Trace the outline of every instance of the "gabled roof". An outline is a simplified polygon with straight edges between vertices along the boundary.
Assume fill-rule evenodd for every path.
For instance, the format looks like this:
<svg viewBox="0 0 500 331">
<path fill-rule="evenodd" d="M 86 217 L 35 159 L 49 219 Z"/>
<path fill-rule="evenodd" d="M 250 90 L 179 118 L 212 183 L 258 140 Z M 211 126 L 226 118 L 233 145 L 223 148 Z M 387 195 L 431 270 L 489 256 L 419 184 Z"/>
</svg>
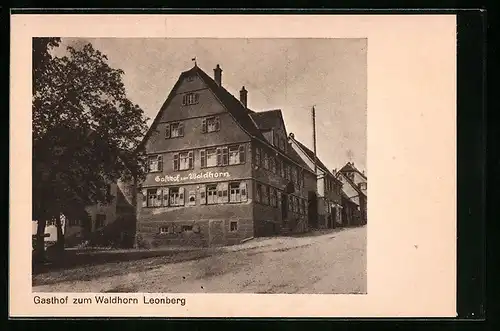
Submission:
<svg viewBox="0 0 500 331">
<path fill-rule="evenodd" d="M 350 203 L 355 205 L 359 205 L 357 203 L 350 198 L 349 197 L 342 189 L 341 191 L 341 197 L 348 201 Z"/>
<path fill-rule="evenodd" d="M 142 147 L 150 136 L 160 119 L 163 111 L 168 105 L 175 95 L 175 92 L 185 77 L 195 74 L 199 76 L 202 80 L 220 101 L 235 120 L 250 136 L 259 140 L 265 144 L 274 148 L 263 135 L 257 124 L 253 118 L 257 113 L 250 109 L 245 107 L 242 103 L 223 87 L 217 84 L 214 79 L 205 73 L 202 69 L 196 65 L 189 70 L 182 72 L 173 88 L 170 92 L 166 100 L 157 114 L 150 128 L 146 134 L 141 144 Z M 285 155 L 303 167 L 312 172 L 313 171 L 292 148 L 290 148 Z M 256 118 L 270 116 L 268 115 L 257 115 Z M 280 119 L 282 120 L 281 114 L 281 110 L 278 110 Z"/>
<path fill-rule="evenodd" d="M 281 109 L 276 109 L 274 110 L 270 110 L 258 112 L 254 112 L 250 115 L 258 127 L 261 131 L 265 131 L 270 130 L 277 126 L 282 119 L 281 114 Z"/>
<path fill-rule="evenodd" d="M 341 172 L 356 172 L 362 176 L 363 176 L 363 178 L 367 179 L 366 175 L 362 172 L 357 169 L 352 162 L 348 162 L 338 171 Z"/>
<path fill-rule="evenodd" d="M 314 152 L 295 138 L 294 136 L 290 136 L 289 138 L 298 145 L 298 146 L 306 155 L 313 163 L 314 161 Z M 319 168 L 326 173 L 336 180 L 339 181 L 323 162 L 319 159 L 317 155 L 316 156 L 316 163 Z"/>
<path fill-rule="evenodd" d="M 362 195 L 366 197 L 366 194 L 346 175 L 346 173 L 338 171 L 338 175 L 343 177 L 358 193 L 360 195 Z"/>
</svg>

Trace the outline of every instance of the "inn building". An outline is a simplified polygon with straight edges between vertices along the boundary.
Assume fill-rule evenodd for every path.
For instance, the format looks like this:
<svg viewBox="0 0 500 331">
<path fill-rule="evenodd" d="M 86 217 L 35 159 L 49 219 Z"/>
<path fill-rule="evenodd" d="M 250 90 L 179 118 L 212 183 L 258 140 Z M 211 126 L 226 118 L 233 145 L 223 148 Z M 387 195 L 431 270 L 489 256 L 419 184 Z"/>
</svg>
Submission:
<svg viewBox="0 0 500 331">
<path fill-rule="evenodd" d="M 163 105 L 160 109 L 143 141 L 148 160 L 148 173 L 138 189 L 137 206 L 137 245 L 152 246 L 174 245 L 211 246 L 238 244 L 249 238 L 307 231 L 317 214 L 313 200 L 316 190 L 316 176 L 311 168 L 298 154 L 287 139 L 287 132 L 280 109 L 257 111 L 251 110 L 247 104 L 249 92 L 242 86 L 238 99 L 227 91 L 223 84 L 221 67 L 217 64 L 212 78 L 195 64 L 191 69 L 181 73 Z"/>
</svg>

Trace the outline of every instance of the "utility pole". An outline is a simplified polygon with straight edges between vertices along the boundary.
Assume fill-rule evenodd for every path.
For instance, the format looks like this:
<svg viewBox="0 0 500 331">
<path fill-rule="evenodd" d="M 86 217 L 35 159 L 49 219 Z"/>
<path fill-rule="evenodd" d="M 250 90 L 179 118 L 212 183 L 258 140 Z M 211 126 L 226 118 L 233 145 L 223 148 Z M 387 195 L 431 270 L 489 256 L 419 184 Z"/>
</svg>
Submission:
<svg viewBox="0 0 500 331">
<path fill-rule="evenodd" d="M 315 108 L 313 105 L 312 109 L 312 113 L 313 131 L 313 143 L 314 161 L 314 172 L 317 177 L 317 158 L 316 139 L 316 119 Z"/>
</svg>

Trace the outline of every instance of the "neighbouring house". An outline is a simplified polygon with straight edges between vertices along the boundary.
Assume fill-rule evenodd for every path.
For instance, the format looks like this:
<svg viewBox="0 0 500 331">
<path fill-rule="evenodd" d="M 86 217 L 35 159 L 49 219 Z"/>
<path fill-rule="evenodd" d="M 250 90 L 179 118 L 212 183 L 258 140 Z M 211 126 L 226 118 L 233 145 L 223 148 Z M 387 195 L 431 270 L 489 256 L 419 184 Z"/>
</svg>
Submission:
<svg viewBox="0 0 500 331">
<path fill-rule="evenodd" d="M 361 216 L 360 212 L 359 207 L 355 202 L 350 199 L 344 191 L 341 191 L 342 207 L 342 226 L 355 226 L 361 224 Z"/>
<path fill-rule="evenodd" d="M 288 139 L 291 145 L 309 167 L 312 169 L 316 168 L 317 184 L 317 215 L 318 213 L 316 228 L 333 228 L 343 224 L 342 217 L 342 200 L 341 196 L 342 188 L 342 182 L 334 176 L 334 175 L 314 152 L 296 139 L 293 133 L 290 133 Z"/>
<path fill-rule="evenodd" d="M 222 86 L 222 69 L 217 64 L 213 79 L 195 64 L 193 68 L 181 73 L 178 79 L 157 115 L 143 141 L 148 159 L 149 172 L 140 186 L 137 207 L 137 245 L 159 246 L 164 245 L 211 246 L 236 244 L 247 238 L 274 235 L 282 233 L 307 231 L 311 218 L 308 214 L 309 206 L 316 191 L 316 175 L 289 144 L 281 110 L 255 112 L 247 107 L 248 92 L 243 86 L 238 100 Z"/>
<path fill-rule="evenodd" d="M 336 173 L 337 178 L 343 183 L 343 190 L 347 196 L 359 206 L 361 222 L 361 224 L 366 224 L 367 220 L 367 178 L 364 172 L 358 170 L 352 162 L 349 162 Z"/>
<path fill-rule="evenodd" d="M 68 220 L 61 214 L 61 220 L 66 246 L 70 247 L 81 243 L 85 238 L 95 242 L 112 241 L 126 247 L 132 247 L 134 243 L 136 227 L 135 208 L 135 193 L 132 185 L 119 180 L 116 184 L 109 184 L 109 189 L 114 198 L 110 204 L 97 204 L 87 207 L 88 219 L 76 220 Z M 55 220 L 46 222 L 45 235 L 46 233 L 45 242 L 57 242 L 57 229 Z M 37 228 L 37 220 L 32 221 L 32 234 L 36 236 Z"/>
</svg>

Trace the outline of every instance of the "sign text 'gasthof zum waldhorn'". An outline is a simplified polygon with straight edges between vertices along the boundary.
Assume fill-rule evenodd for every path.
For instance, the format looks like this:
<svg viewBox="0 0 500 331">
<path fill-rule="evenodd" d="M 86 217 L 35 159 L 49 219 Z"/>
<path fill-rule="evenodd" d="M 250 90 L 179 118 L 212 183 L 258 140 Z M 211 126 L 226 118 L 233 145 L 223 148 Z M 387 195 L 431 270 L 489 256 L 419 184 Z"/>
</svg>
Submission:
<svg viewBox="0 0 500 331">
<path fill-rule="evenodd" d="M 191 173 L 182 177 L 180 174 L 174 175 L 156 176 L 155 179 L 156 182 L 180 182 L 188 180 L 203 179 L 208 179 L 229 178 L 230 176 L 229 172 L 211 172 L 198 173 Z"/>
</svg>

